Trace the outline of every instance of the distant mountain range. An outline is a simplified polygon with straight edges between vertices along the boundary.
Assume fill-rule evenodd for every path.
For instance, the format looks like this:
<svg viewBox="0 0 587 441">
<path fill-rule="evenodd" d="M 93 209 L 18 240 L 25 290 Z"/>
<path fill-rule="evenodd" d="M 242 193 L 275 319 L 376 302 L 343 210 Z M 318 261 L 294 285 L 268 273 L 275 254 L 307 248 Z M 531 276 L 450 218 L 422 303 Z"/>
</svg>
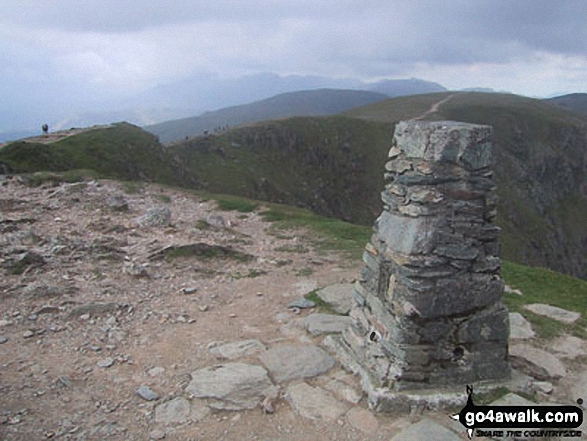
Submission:
<svg viewBox="0 0 587 441">
<path fill-rule="evenodd" d="M 161 142 L 167 142 L 181 140 L 208 133 L 212 133 L 233 126 L 266 120 L 279 119 L 295 116 L 318 116 L 333 115 L 352 108 L 388 99 L 388 96 L 381 93 L 366 91 L 329 89 L 285 93 L 266 99 L 243 105 L 230 107 L 210 112 L 206 112 L 199 116 L 169 121 L 144 127 L 148 131 L 158 136 Z"/>
<path fill-rule="evenodd" d="M 546 101 L 557 106 L 565 108 L 581 114 L 587 115 L 587 93 L 575 93 L 556 97 L 545 100 Z"/>
<path fill-rule="evenodd" d="M 316 116 L 333 115 L 352 108 L 394 97 L 447 91 L 440 84 L 413 78 L 402 80 L 383 80 L 373 83 L 355 82 L 351 84 L 363 89 L 336 89 L 326 88 L 289 92 L 246 104 L 224 108 L 199 115 L 145 126 L 144 128 L 159 137 L 162 142 L 176 141 L 214 131 L 225 126 L 231 126 L 271 119 L 277 119 L 295 116 Z M 319 83 L 315 77 L 314 81 Z"/>
</svg>

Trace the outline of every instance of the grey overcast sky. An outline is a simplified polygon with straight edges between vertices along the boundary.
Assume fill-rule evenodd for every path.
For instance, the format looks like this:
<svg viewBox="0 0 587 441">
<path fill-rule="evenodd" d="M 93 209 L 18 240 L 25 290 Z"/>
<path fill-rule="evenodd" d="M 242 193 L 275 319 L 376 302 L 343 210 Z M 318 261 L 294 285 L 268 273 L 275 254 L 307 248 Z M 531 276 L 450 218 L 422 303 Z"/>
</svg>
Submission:
<svg viewBox="0 0 587 441">
<path fill-rule="evenodd" d="M 48 99 L 52 90 L 67 90 L 68 102 L 75 103 L 138 94 L 153 87 L 180 81 L 201 74 L 231 77 L 264 72 L 360 79 L 368 82 L 384 78 L 418 78 L 437 82 L 448 88 L 487 87 L 529 96 L 547 96 L 575 92 L 587 92 L 587 0 L 168 0 L 0 0 L 0 100 L 13 114 Z"/>
</svg>

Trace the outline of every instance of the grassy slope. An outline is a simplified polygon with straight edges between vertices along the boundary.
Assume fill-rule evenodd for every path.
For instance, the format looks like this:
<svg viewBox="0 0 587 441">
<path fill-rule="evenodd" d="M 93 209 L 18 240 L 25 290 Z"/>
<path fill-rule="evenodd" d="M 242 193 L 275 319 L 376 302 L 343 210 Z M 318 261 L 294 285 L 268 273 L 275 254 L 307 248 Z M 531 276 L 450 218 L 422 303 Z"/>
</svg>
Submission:
<svg viewBox="0 0 587 441">
<path fill-rule="evenodd" d="M 133 180 L 144 179 L 170 183 L 175 181 L 169 158 L 155 137 L 135 126 L 125 123 L 120 123 L 108 128 L 90 130 L 49 144 L 34 143 L 21 141 L 13 142 L 0 149 L 0 161 L 9 165 L 12 169 L 22 173 L 45 171 L 59 172 L 76 169 L 92 170 L 101 176 Z"/>
<path fill-rule="evenodd" d="M 543 101 L 551 104 L 562 107 L 575 112 L 587 115 L 587 93 L 573 93 L 575 94 L 570 94 L 552 98 Z"/>
<path fill-rule="evenodd" d="M 177 157 L 182 165 L 181 177 L 196 175 L 209 191 L 237 195 L 310 208 L 318 213 L 365 224 L 370 224 L 380 211 L 379 192 L 383 186 L 382 173 L 371 173 L 372 169 L 382 171 L 382 161 L 387 151 L 391 134 L 389 125 L 382 123 L 369 123 L 356 119 L 341 117 L 307 118 L 299 117 L 281 121 L 270 121 L 204 138 L 198 138 L 169 148 L 172 155 Z"/>
<path fill-rule="evenodd" d="M 584 154 L 587 147 L 587 121 L 580 116 L 539 101 L 514 95 L 474 93 L 459 93 L 440 107 L 438 112 L 426 118 L 432 120 L 454 120 L 492 125 L 494 129 L 494 146 L 496 177 L 500 199 L 498 223 L 502 228 L 503 255 L 510 260 L 548 267 L 587 277 L 587 257 L 584 252 L 587 241 L 587 194 L 585 187 L 587 167 Z M 407 118 L 423 113 L 433 103 L 447 97 L 447 93 L 394 99 L 350 111 L 346 114 L 374 121 L 391 121 L 400 119 L 405 107 Z"/>
<path fill-rule="evenodd" d="M 507 284 L 522 291 L 523 297 L 513 293 L 504 295 L 504 300 L 510 311 L 521 312 L 531 323 L 540 338 L 553 338 L 565 332 L 587 339 L 587 281 L 582 280 L 542 268 L 534 268 L 506 261 L 502 261 L 502 276 Z M 370 227 L 351 224 L 338 220 L 319 216 L 307 210 L 278 204 L 269 204 L 247 200 L 241 198 L 209 195 L 210 197 L 218 200 L 221 207 L 247 211 L 256 207 L 267 220 L 274 222 L 277 230 L 302 227 L 308 230 L 316 245 L 326 249 L 346 252 L 350 259 L 358 260 L 372 232 Z M 565 325 L 551 319 L 537 315 L 523 308 L 525 304 L 544 303 L 581 313 L 581 319 L 572 325 Z"/>
</svg>

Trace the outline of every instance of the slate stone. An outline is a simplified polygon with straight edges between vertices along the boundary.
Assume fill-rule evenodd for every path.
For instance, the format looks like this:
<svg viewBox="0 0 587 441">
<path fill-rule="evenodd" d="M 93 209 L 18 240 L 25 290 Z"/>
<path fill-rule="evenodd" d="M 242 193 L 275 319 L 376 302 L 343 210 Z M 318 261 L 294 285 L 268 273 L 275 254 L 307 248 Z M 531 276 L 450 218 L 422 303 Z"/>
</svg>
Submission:
<svg viewBox="0 0 587 441">
<path fill-rule="evenodd" d="M 354 284 L 334 284 L 317 291 L 317 295 L 324 301 L 331 305 L 334 311 L 341 314 L 349 314 L 353 302 L 352 297 L 352 293 Z"/>
<path fill-rule="evenodd" d="M 165 424 L 180 424 L 188 422 L 188 421 L 197 422 L 201 420 L 210 413 L 210 409 L 204 404 L 198 400 L 194 400 L 191 404 L 187 399 L 181 397 L 177 397 L 156 407 L 155 410 L 155 422 Z"/>
<path fill-rule="evenodd" d="M 233 410 L 252 409 L 260 403 L 263 397 L 270 393 L 274 388 L 265 370 L 262 366 L 240 363 L 228 363 L 200 369 L 192 373 L 192 380 L 186 388 L 186 391 L 199 398 L 204 398 L 208 399 L 209 406 L 216 409 Z"/>
<path fill-rule="evenodd" d="M 1 337 L 0 335 L 0 344 L 3 344 L 7 342 L 8 340 L 8 338 L 7 337 L 2 335 Z"/>
<path fill-rule="evenodd" d="M 352 324 L 352 319 L 347 316 L 342 316 L 320 313 L 316 313 L 300 320 L 307 331 L 314 336 L 332 333 L 342 333 L 346 328 Z"/>
<path fill-rule="evenodd" d="M 391 441 L 427 441 L 431 440 L 438 441 L 461 441 L 461 437 L 454 432 L 430 419 L 424 418 L 419 422 L 409 426 L 393 437 Z M 463 426 L 463 434 L 466 434 L 465 429 Z"/>
<path fill-rule="evenodd" d="M 103 359 L 100 360 L 96 363 L 98 367 L 104 368 L 108 368 L 112 366 L 114 363 L 114 359 L 110 357 Z"/>
<path fill-rule="evenodd" d="M 139 224 L 141 226 L 159 227 L 164 226 L 169 226 L 171 219 L 171 214 L 170 210 L 166 207 L 155 207 L 148 210 L 144 215 L 139 217 L 135 219 L 135 223 Z"/>
<path fill-rule="evenodd" d="M 292 302 L 287 305 L 288 308 L 293 308 L 306 309 L 313 308 L 316 306 L 315 302 L 309 300 L 304 298 L 302 298 Z"/>
<path fill-rule="evenodd" d="M 216 356 L 228 359 L 234 359 L 254 354 L 267 349 L 259 340 L 253 339 L 248 340 L 238 341 L 219 345 L 210 349 L 210 353 Z"/>
<path fill-rule="evenodd" d="M 377 420 L 373 414 L 369 411 L 361 408 L 353 408 L 347 413 L 346 418 L 349 424 L 354 428 L 364 433 L 369 434 L 373 434 L 378 430 L 379 424 Z"/>
<path fill-rule="evenodd" d="M 533 338 L 535 334 L 530 324 L 520 313 L 515 312 L 509 313 L 510 327 L 510 339 L 515 339 L 520 340 Z"/>
<path fill-rule="evenodd" d="M 136 392 L 141 398 L 142 398 L 148 401 L 153 401 L 158 399 L 159 395 L 149 387 L 145 385 L 143 385 L 138 388 Z"/>
<path fill-rule="evenodd" d="M 342 381 L 336 379 L 332 379 L 324 384 L 324 388 L 333 393 L 340 398 L 353 404 L 357 404 L 361 400 L 362 394 L 356 390 L 356 389 Z"/>
<path fill-rule="evenodd" d="M 265 352 L 260 354 L 259 358 L 266 367 L 274 380 L 279 383 L 296 379 L 310 378 L 326 372 L 332 368 L 335 364 L 335 360 L 323 350 L 318 347 L 313 345 L 291 344 L 283 344 L 272 348 Z"/>
<path fill-rule="evenodd" d="M 548 317 L 554 320 L 567 324 L 572 324 L 578 320 L 581 316 L 579 312 L 570 311 L 557 307 L 545 304 L 530 304 L 523 307 L 536 314 Z"/>
<path fill-rule="evenodd" d="M 565 358 L 574 359 L 578 357 L 587 355 L 587 342 L 577 337 L 569 335 L 565 335 L 558 338 L 554 341 L 552 345 L 553 351 L 557 353 L 561 358 Z"/>
<path fill-rule="evenodd" d="M 566 369 L 563 363 L 556 357 L 550 353 L 526 344 L 515 344 L 510 346 L 509 353 L 512 366 L 521 370 L 531 376 L 540 380 L 547 380 L 560 378 L 566 376 Z"/>
<path fill-rule="evenodd" d="M 301 415 L 306 418 L 314 420 L 320 420 L 328 422 L 336 420 L 342 416 L 347 410 L 347 406 L 335 399 L 332 395 L 320 388 L 311 386 L 304 382 L 288 386 L 286 394 L 286 398 L 294 409 Z"/>
</svg>

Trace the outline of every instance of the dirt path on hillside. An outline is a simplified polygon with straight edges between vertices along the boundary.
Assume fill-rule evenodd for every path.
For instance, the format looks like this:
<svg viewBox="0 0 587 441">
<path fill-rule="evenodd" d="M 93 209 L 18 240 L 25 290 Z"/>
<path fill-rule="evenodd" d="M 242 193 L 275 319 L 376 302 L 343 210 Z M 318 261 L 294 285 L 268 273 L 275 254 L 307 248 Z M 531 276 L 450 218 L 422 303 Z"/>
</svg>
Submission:
<svg viewBox="0 0 587 441">
<path fill-rule="evenodd" d="M 416 120 L 421 120 L 432 114 L 437 112 L 439 110 L 440 106 L 444 104 L 450 100 L 455 96 L 457 95 L 456 93 L 450 95 L 443 99 L 435 103 L 425 112 L 421 115 L 417 117 L 412 119 L 413 120 L 418 121 Z"/>
</svg>

